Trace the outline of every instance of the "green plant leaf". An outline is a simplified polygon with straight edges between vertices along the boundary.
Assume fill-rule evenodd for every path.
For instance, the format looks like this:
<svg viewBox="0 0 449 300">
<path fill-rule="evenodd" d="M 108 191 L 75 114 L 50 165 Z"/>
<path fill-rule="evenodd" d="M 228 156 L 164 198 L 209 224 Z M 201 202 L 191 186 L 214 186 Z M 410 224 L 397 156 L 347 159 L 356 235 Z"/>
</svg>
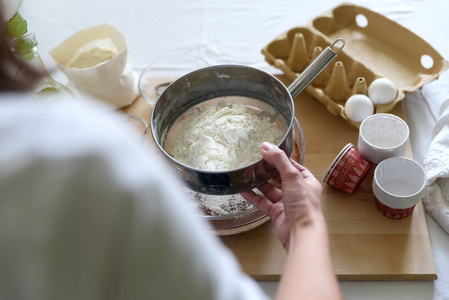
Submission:
<svg viewBox="0 0 449 300">
<path fill-rule="evenodd" d="M 10 39 L 18 38 L 22 37 L 26 32 L 27 34 L 27 23 L 17 11 L 12 18 L 7 22 L 6 23 L 5 29 L 5 33 Z"/>
</svg>

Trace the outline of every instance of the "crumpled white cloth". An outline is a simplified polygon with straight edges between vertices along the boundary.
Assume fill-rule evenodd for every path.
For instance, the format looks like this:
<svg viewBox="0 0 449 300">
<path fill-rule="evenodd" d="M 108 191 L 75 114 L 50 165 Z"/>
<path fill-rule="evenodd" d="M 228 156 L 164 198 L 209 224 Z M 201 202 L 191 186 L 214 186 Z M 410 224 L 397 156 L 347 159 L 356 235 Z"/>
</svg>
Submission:
<svg viewBox="0 0 449 300">
<path fill-rule="evenodd" d="M 449 98 L 443 102 L 440 111 L 440 116 L 433 129 L 432 138 L 427 154 L 424 160 L 424 167 L 427 177 L 427 186 L 426 195 L 423 202 L 427 212 L 449 233 Z"/>
</svg>

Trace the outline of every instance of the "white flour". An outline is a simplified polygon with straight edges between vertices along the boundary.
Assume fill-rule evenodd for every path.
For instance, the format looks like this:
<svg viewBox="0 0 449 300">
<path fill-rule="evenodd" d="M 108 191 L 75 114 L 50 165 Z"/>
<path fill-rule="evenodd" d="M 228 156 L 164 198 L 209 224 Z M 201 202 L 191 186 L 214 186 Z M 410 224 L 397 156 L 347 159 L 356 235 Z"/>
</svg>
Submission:
<svg viewBox="0 0 449 300">
<path fill-rule="evenodd" d="M 279 137 L 279 131 L 276 125 L 271 122 L 266 118 L 261 118 L 250 112 L 242 106 L 236 105 L 229 106 L 218 105 L 215 107 L 209 108 L 200 114 L 193 117 L 185 123 L 179 132 L 172 153 L 173 157 L 179 161 L 185 164 L 198 169 L 220 171 L 233 169 L 245 166 L 254 162 L 261 158 L 260 150 L 260 146 L 264 141 L 276 143 Z"/>
<path fill-rule="evenodd" d="M 226 215 L 230 214 L 239 213 L 253 208 L 254 206 L 243 198 L 241 195 L 237 194 L 220 196 L 221 195 L 208 195 L 199 193 L 186 189 L 185 191 L 190 199 L 192 200 L 192 204 L 198 206 L 200 210 L 203 215 L 209 215 L 213 216 Z"/>
<path fill-rule="evenodd" d="M 69 66 L 73 68 L 85 68 L 92 67 L 96 65 L 111 59 L 117 54 L 117 52 L 109 49 L 103 49 L 98 47 L 94 47 L 88 51 L 81 53 Z"/>
</svg>

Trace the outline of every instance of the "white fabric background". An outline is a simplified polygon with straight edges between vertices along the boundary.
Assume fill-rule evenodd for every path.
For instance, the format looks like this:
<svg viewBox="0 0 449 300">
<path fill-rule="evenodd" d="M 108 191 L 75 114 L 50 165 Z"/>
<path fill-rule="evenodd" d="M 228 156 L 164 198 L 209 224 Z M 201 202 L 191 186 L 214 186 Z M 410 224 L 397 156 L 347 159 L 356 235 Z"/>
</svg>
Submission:
<svg viewBox="0 0 449 300">
<path fill-rule="evenodd" d="M 442 105 L 440 111 L 440 116 L 434 127 L 432 135 L 433 138 L 424 161 L 424 166 L 427 176 L 427 183 L 428 187 L 427 191 L 427 195 L 424 200 L 426 210 L 449 234 L 449 205 L 448 201 L 449 197 L 449 100 L 446 100 Z"/>
<path fill-rule="evenodd" d="M 176 0 L 132 0 L 128 1 L 110 0 L 80 0 L 72 1 L 42 0 L 38 1 L 24 0 L 19 10 L 28 22 L 29 31 L 36 33 L 39 41 L 39 51 L 48 67 L 53 68 L 48 52 L 77 30 L 104 23 L 109 23 L 117 27 L 127 38 L 130 60 L 137 73 L 157 58 L 176 51 L 190 51 L 200 55 L 211 64 L 226 63 L 238 63 L 270 69 L 260 53 L 261 49 L 275 37 L 293 27 L 307 25 L 313 18 L 339 5 L 341 1 L 330 0 L 308 1 L 289 0 L 271 1 L 267 0 L 227 1 L 201 0 L 186 1 Z M 432 246 L 439 279 L 435 281 L 401 282 L 340 282 L 346 299 L 449 299 L 449 236 L 431 217 L 427 216 Z M 447 59 L 449 59 L 449 20 L 446 16 L 449 12 L 449 2 L 442 0 L 390 0 L 360 0 L 351 2 L 383 14 L 414 32 L 428 42 Z M 408 123 L 411 129 L 411 142 L 415 159 L 422 164 L 431 140 L 433 127 L 438 117 L 441 104 L 447 97 L 449 90 L 449 72 L 445 72 L 439 79 L 427 85 L 421 90 L 406 96 L 404 103 Z M 261 282 L 262 287 L 273 296 L 277 282 Z M 64 83 L 67 79 L 57 71 L 55 77 Z"/>
</svg>

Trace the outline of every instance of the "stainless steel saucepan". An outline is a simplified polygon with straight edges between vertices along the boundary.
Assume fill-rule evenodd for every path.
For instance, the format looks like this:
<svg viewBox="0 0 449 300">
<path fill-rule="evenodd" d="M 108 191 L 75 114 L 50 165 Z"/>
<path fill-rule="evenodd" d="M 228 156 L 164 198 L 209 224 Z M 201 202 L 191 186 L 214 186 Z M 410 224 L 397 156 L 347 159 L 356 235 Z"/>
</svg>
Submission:
<svg viewBox="0 0 449 300">
<path fill-rule="evenodd" d="M 272 178 L 278 171 L 262 159 L 249 165 L 237 169 L 221 171 L 213 171 L 197 169 L 179 162 L 173 158 L 170 154 L 176 136 L 184 121 L 189 119 L 193 115 L 213 106 L 224 99 L 226 103 L 243 105 L 252 109 L 255 113 L 266 112 L 274 109 L 276 118 L 273 119 L 280 131 L 282 137 L 277 144 L 289 157 L 293 150 L 295 137 L 293 128 L 294 124 L 295 114 L 293 99 L 303 91 L 337 55 L 346 43 L 341 39 L 337 39 L 334 43 L 327 47 L 323 51 L 298 77 L 288 88 L 274 76 L 264 71 L 251 67 L 239 65 L 221 65 L 208 67 L 194 71 L 172 82 L 160 95 L 153 108 L 150 123 L 153 137 L 158 147 L 190 189 L 201 193 L 217 195 L 223 195 L 240 193 L 257 187 Z"/>
</svg>

